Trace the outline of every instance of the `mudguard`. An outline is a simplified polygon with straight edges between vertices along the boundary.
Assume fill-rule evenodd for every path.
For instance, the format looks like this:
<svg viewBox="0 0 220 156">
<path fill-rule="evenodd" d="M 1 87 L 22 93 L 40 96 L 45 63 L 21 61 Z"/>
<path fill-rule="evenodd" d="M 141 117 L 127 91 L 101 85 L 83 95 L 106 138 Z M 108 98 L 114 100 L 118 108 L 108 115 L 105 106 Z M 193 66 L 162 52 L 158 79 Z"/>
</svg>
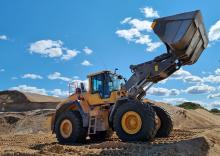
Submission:
<svg viewBox="0 0 220 156">
<path fill-rule="evenodd" d="M 56 112 L 52 118 L 51 123 L 51 129 L 54 134 L 54 129 L 55 123 L 57 119 L 58 116 L 64 112 L 70 110 L 70 109 L 72 106 L 76 106 L 77 107 L 77 111 L 79 111 L 81 115 L 83 122 L 83 127 L 88 127 L 89 119 L 89 115 L 83 111 L 83 110 L 79 102 L 77 101 L 69 101 L 65 103 L 59 106 L 59 104 L 57 109 Z"/>
<path fill-rule="evenodd" d="M 113 123 L 113 119 L 115 111 L 119 105 L 127 101 L 128 99 L 128 97 L 124 97 L 119 99 L 118 99 L 116 103 L 111 107 L 109 117 L 109 124 L 111 127 L 112 128 L 113 128 L 112 123 Z"/>
</svg>

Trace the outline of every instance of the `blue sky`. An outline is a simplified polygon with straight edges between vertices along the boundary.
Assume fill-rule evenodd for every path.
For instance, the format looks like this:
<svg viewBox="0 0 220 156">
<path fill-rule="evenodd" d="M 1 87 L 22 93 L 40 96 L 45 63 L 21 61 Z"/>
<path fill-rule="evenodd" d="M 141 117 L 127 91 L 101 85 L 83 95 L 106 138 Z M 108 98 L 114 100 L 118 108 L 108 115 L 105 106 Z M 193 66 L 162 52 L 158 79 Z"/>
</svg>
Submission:
<svg viewBox="0 0 220 156">
<path fill-rule="evenodd" d="M 161 0 L 137 0 L 139 1 L 113 0 L 109 1 L 97 0 L 90 1 L 88 0 L 67 0 L 63 1 L 59 0 L 40 0 L 36 1 L 22 0 L 18 1 L 6 0 L 0 0 L 0 17 L 1 21 L 0 28 L 0 90 L 13 89 L 36 92 L 43 94 L 59 96 L 65 96 L 68 90 L 67 85 L 69 81 L 76 80 L 84 81 L 87 74 L 104 69 L 114 70 L 114 68 L 119 68 L 119 72 L 127 78 L 131 75 L 129 68 L 129 64 L 138 64 L 152 59 L 156 56 L 161 54 L 166 51 L 164 46 L 152 31 L 149 26 L 154 18 L 166 16 L 188 11 L 201 10 L 206 28 L 210 41 L 209 47 L 204 52 L 197 63 L 192 66 L 183 67 L 178 73 L 164 83 L 156 84 L 148 93 L 147 97 L 156 100 L 168 102 L 175 104 L 184 101 L 193 101 L 198 102 L 209 108 L 216 107 L 220 108 L 220 55 L 219 51 L 220 47 L 219 41 L 220 37 L 220 17 L 219 10 L 220 2 L 216 0 L 205 1 L 191 0 L 180 1 L 176 0 L 167 1 Z"/>
</svg>

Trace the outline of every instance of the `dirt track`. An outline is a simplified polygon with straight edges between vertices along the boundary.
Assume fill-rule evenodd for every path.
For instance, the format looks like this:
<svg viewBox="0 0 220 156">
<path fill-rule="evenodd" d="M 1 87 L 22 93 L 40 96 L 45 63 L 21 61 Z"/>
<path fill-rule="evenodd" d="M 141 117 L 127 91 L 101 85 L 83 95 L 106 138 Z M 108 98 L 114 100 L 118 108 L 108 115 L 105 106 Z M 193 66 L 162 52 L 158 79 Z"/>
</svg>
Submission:
<svg viewBox="0 0 220 156">
<path fill-rule="evenodd" d="M 179 130 L 175 130 L 169 138 L 157 138 L 151 142 L 145 142 L 125 143 L 120 141 L 115 135 L 110 139 L 103 142 L 93 142 L 88 140 L 86 144 L 82 145 L 61 145 L 57 143 L 55 136 L 50 133 L 43 133 L 23 135 L 4 135 L 0 136 L 0 149 L 2 155 L 65 155 L 127 155 L 187 155 L 198 155 L 202 156 L 207 154 L 210 147 L 210 143 L 203 137 L 199 136 L 205 131 L 203 130 L 197 130 L 189 131 Z M 220 132 L 220 128 L 218 131 Z"/>
</svg>

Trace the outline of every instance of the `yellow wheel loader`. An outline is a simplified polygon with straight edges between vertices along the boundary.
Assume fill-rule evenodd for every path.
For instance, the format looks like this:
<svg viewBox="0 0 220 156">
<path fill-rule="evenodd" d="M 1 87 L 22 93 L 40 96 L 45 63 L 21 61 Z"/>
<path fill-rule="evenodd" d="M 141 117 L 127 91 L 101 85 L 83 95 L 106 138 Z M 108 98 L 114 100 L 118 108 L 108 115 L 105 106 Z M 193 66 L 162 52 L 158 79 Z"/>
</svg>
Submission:
<svg viewBox="0 0 220 156">
<path fill-rule="evenodd" d="M 57 106 L 55 115 L 52 120 L 52 129 L 60 143 L 67 143 L 84 142 L 87 136 L 94 140 L 103 140 L 111 136 L 112 132 L 115 131 L 121 141 L 145 141 L 153 139 L 155 137 L 167 137 L 171 133 L 173 126 L 170 115 L 163 109 L 150 103 L 144 103 L 142 99 L 146 95 L 146 91 L 154 84 L 165 79 L 178 70 L 181 66 L 194 64 L 198 59 L 203 51 L 207 47 L 208 41 L 207 34 L 205 29 L 200 11 L 198 9 L 197 11 L 189 12 L 161 18 L 155 19 L 152 24 L 152 28 L 167 48 L 167 52 L 157 57 L 150 61 L 136 65 L 131 65 L 130 68 L 133 74 L 127 81 L 120 75 L 115 72 L 107 71 L 106 70 L 88 75 L 89 84 L 87 91 L 82 83 L 75 88 L 75 92 Z"/>
</svg>

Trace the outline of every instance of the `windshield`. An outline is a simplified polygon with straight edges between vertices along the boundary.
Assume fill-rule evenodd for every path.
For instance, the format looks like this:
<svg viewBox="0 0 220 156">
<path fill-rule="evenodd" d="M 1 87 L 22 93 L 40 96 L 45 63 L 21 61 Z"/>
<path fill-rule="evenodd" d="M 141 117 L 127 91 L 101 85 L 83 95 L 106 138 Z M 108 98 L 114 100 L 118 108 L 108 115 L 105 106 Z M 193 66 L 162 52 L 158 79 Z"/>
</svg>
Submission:
<svg viewBox="0 0 220 156">
<path fill-rule="evenodd" d="M 119 75 L 109 74 L 110 78 L 110 81 L 108 83 L 110 92 L 111 91 L 113 91 L 120 90 L 122 85 L 125 83 L 124 79 L 119 79 L 118 76 Z"/>
</svg>

